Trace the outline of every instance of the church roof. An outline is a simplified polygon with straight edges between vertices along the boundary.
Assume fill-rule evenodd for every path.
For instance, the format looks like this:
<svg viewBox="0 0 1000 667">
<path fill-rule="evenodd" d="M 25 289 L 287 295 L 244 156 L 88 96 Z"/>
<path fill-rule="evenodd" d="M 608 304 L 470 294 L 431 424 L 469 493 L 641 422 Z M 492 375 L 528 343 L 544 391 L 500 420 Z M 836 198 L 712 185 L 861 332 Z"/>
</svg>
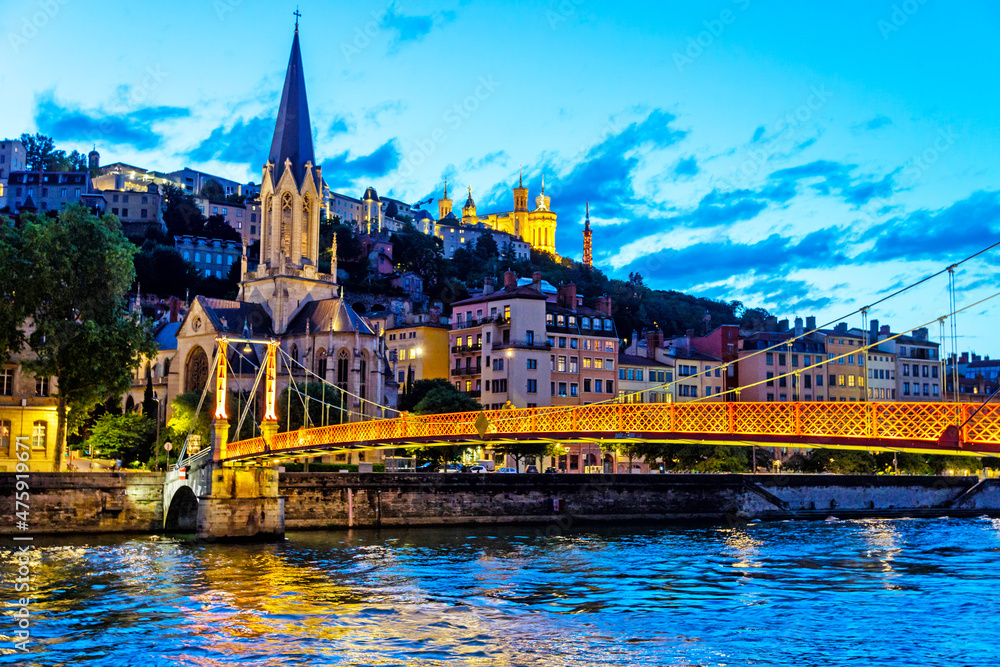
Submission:
<svg viewBox="0 0 1000 667">
<path fill-rule="evenodd" d="M 220 333 L 232 333 L 238 336 L 242 335 L 245 325 L 253 337 L 259 337 L 273 334 L 271 318 L 266 311 L 260 304 L 197 296 L 196 299 L 200 304 L 216 331 Z"/>
<path fill-rule="evenodd" d="M 373 187 L 369 186 L 366 190 L 363 196 L 362 201 L 373 201 L 377 202 L 380 201 L 376 191 Z"/>
<path fill-rule="evenodd" d="M 285 159 L 291 160 L 293 174 L 299 186 L 303 183 L 306 161 L 315 164 L 315 160 L 299 42 L 299 36 L 297 28 L 294 36 L 272 143 L 268 158 L 274 165 L 274 177 L 276 181 L 283 172 Z"/>
<path fill-rule="evenodd" d="M 340 298 L 335 298 L 308 302 L 293 317 L 286 330 L 286 335 L 305 334 L 307 329 L 307 321 L 311 333 L 329 332 L 333 320 L 333 329 L 335 333 L 359 331 L 362 335 L 374 335 L 374 331 L 363 318 L 359 315 Z"/>
</svg>

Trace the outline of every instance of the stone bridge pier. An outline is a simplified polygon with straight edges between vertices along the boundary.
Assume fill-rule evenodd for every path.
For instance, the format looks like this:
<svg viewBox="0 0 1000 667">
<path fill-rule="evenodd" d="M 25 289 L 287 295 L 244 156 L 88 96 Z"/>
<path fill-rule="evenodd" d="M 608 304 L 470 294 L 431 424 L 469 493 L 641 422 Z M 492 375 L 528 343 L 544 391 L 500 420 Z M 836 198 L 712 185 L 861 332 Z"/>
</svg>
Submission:
<svg viewBox="0 0 1000 667">
<path fill-rule="evenodd" d="M 226 453 L 228 426 L 224 421 L 217 420 L 213 425 L 213 439 L 211 450 L 189 458 L 182 478 L 181 471 L 169 471 L 164 484 L 164 529 L 195 533 L 198 539 L 209 541 L 277 541 L 284 537 L 284 498 L 278 494 L 278 471 L 272 467 L 232 467 L 223 463 Z"/>
</svg>

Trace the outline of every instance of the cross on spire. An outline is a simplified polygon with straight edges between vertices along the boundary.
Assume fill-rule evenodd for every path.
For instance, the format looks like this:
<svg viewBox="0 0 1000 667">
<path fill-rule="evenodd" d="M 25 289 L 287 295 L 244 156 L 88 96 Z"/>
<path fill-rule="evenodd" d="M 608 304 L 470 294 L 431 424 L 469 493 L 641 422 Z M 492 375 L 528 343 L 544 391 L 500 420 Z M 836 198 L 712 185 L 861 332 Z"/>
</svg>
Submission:
<svg viewBox="0 0 1000 667">
<path fill-rule="evenodd" d="M 295 28 L 296 32 L 298 31 L 298 27 L 299 19 L 302 15 L 299 10 L 298 6 L 297 5 L 295 12 L 293 12 L 293 14 L 296 18 L 295 24 Z"/>
</svg>

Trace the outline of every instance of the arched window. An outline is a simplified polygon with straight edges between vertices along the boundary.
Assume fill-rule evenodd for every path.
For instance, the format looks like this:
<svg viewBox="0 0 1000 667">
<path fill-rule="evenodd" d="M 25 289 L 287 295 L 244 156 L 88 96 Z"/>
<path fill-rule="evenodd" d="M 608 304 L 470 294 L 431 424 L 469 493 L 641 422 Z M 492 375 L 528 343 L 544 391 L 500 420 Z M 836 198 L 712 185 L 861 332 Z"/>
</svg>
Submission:
<svg viewBox="0 0 1000 667">
<path fill-rule="evenodd" d="M 206 354 L 200 346 L 195 346 L 189 354 L 186 365 L 185 372 L 185 383 L 184 381 L 185 392 L 196 391 L 201 391 L 204 387 L 208 379 L 208 359 Z"/>
<path fill-rule="evenodd" d="M 47 442 L 47 422 L 43 420 L 38 420 L 33 423 L 31 446 L 33 450 L 45 450 Z"/>
<path fill-rule="evenodd" d="M 304 257 L 308 257 L 309 252 L 309 228 L 311 201 L 307 195 L 303 201 L 303 213 L 301 235 L 300 254 Z"/>
<path fill-rule="evenodd" d="M 170 363 L 170 359 L 168 358 L 164 358 L 163 363 L 163 377 L 167 377 L 169 373 Z"/>
<path fill-rule="evenodd" d="M 291 207 L 291 193 L 285 192 L 282 197 L 281 224 L 281 246 L 287 257 L 290 253 L 291 241 L 292 214 Z"/>
<path fill-rule="evenodd" d="M 299 352 L 298 348 L 296 344 L 292 344 L 290 353 L 291 357 L 294 362 L 299 362 Z"/>
<path fill-rule="evenodd" d="M 367 353 L 363 351 L 359 366 L 360 375 L 359 396 L 363 399 L 367 398 L 366 390 L 367 388 L 367 374 L 368 366 Z"/>
<path fill-rule="evenodd" d="M 321 378 L 326 379 L 327 363 L 326 352 L 324 348 L 320 348 L 317 353 L 317 373 Z"/>
<path fill-rule="evenodd" d="M 342 349 L 338 354 L 337 363 L 337 373 L 336 382 L 337 386 L 346 391 L 348 389 L 349 367 L 349 356 L 346 349 Z"/>
</svg>

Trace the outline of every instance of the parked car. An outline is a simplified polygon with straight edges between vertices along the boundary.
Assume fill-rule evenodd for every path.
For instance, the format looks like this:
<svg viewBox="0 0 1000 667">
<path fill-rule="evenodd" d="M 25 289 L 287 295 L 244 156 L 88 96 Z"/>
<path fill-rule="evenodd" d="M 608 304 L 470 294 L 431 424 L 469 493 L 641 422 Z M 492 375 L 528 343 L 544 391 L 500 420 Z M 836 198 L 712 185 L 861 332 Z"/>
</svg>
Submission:
<svg viewBox="0 0 1000 667">
<path fill-rule="evenodd" d="M 507 467 L 503 467 L 505 468 L 500 468 L 496 470 L 497 473 L 514 474 L 518 472 L 515 468 Z"/>
<path fill-rule="evenodd" d="M 464 467 L 460 464 L 452 463 L 453 464 L 448 464 L 443 467 L 442 472 L 447 473 L 458 473 L 463 471 Z"/>
<path fill-rule="evenodd" d="M 432 462 L 427 462 L 416 467 L 415 470 L 417 472 L 436 472 L 437 468 L 436 464 Z"/>
<path fill-rule="evenodd" d="M 528 465 L 525 470 L 525 473 L 537 473 L 539 472 L 537 466 L 533 465 Z"/>
<path fill-rule="evenodd" d="M 556 468 L 550 466 L 545 469 L 544 473 L 549 474 L 554 474 L 558 472 Z"/>
<path fill-rule="evenodd" d="M 484 474 L 488 472 L 487 467 L 480 465 L 473 465 L 467 469 L 468 472 L 473 473 L 480 473 Z"/>
</svg>

